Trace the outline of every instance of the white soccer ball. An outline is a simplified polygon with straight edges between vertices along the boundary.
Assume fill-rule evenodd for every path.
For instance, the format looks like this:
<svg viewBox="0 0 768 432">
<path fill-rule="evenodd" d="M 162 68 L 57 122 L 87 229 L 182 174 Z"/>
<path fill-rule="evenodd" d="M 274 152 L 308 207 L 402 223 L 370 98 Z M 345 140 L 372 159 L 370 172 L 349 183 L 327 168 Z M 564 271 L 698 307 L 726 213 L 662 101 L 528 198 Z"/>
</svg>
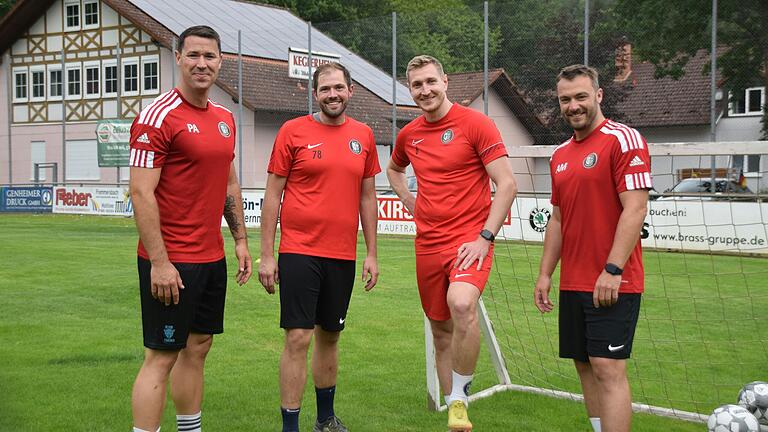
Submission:
<svg viewBox="0 0 768 432">
<path fill-rule="evenodd" d="M 710 416 L 707 423 L 709 432 L 760 432 L 760 425 L 754 415 L 745 408 L 739 405 L 727 404 L 716 408 Z"/>
<path fill-rule="evenodd" d="M 760 381 L 755 381 L 745 385 L 739 393 L 738 399 L 738 403 L 744 407 L 756 417 L 759 423 L 768 425 L 768 382 Z"/>
</svg>

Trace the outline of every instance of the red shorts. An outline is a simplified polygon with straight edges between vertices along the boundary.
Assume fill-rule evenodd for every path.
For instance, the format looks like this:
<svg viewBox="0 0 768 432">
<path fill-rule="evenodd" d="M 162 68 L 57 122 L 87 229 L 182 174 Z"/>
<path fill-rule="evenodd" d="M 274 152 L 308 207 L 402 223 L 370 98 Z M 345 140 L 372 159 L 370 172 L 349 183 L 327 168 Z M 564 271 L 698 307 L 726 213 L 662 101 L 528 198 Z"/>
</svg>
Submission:
<svg viewBox="0 0 768 432">
<path fill-rule="evenodd" d="M 451 318 L 450 310 L 447 303 L 447 293 L 450 284 L 454 282 L 462 282 L 474 285 L 482 295 L 491 270 L 493 258 L 493 244 L 491 244 L 487 255 L 483 261 L 481 269 L 477 271 L 477 262 L 473 263 L 468 269 L 462 271 L 453 267 L 457 256 L 458 246 L 437 253 L 416 255 L 416 270 L 419 293 L 423 309 L 427 317 L 436 321 L 444 321 Z"/>
</svg>

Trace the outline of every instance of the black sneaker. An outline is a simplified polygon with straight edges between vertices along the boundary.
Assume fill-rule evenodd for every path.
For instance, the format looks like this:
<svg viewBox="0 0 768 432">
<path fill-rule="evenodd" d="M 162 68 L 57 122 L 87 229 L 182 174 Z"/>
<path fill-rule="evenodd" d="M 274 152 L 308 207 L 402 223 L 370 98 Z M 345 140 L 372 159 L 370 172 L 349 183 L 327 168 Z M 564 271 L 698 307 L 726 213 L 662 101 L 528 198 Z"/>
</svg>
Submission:
<svg viewBox="0 0 768 432">
<path fill-rule="evenodd" d="M 335 416 L 333 416 L 328 419 L 322 423 L 316 422 L 312 432 L 349 432 L 345 425 L 341 422 L 339 418 Z"/>
</svg>

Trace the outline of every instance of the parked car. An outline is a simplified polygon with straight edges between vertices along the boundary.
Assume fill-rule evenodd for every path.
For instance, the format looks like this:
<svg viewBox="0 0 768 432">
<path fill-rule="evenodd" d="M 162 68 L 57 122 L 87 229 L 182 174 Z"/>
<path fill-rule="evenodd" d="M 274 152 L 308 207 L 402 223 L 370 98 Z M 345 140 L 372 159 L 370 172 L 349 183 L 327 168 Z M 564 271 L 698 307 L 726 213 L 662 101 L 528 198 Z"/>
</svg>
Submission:
<svg viewBox="0 0 768 432">
<path fill-rule="evenodd" d="M 746 201 L 757 200 L 757 195 L 745 186 L 734 180 L 723 178 L 715 178 L 715 190 L 713 195 L 711 188 L 711 178 L 688 178 L 680 181 L 674 186 L 658 196 L 657 201 L 670 200 L 727 200 Z"/>
</svg>

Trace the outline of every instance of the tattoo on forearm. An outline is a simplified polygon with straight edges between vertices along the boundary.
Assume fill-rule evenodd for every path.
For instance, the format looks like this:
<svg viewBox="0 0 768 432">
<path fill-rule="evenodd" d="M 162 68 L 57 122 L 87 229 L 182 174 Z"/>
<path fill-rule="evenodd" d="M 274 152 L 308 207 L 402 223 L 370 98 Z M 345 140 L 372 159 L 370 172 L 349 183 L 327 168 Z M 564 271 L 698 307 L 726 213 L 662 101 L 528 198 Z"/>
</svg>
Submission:
<svg viewBox="0 0 768 432">
<path fill-rule="evenodd" d="M 227 195 L 225 201 L 223 214 L 225 219 L 234 238 L 237 240 L 247 237 L 245 230 L 240 229 L 243 228 L 242 221 L 239 220 L 236 213 L 236 202 L 235 197 L 231 195 Z"/>
</svg>

